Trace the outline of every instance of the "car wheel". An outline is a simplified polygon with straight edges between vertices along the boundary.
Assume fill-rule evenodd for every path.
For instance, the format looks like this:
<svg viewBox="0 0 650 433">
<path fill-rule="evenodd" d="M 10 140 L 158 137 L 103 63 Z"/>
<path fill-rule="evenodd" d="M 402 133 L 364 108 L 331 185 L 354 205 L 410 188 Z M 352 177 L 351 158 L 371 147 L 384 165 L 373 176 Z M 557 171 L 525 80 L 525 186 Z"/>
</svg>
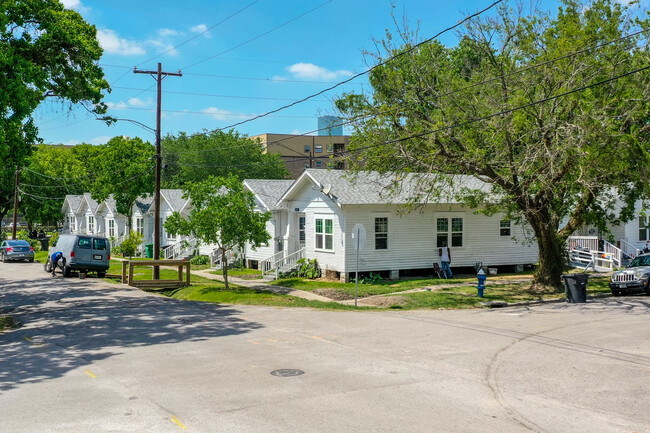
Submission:
<svg viewBox="0 0 650 433">
<path fill-rule="evenodd" d="M 48 258 L 44 266 L 44 271 L 48 273 L 51 273 L 52 271 L 52 263 L 49 257 Z"/>
<path fill-rule="evenodd" d="M 100 278 L 105 278 L 106 276 L 106 272 L 98 271 L 97 273 L 97 277 Z"/>
<path fill-rule="evenodd" d="M 8 261 L 4 253 L 2 255 L 2 261 L 3 263 L 7 263 Z"/>
<path fill-rule="evenodd" d="M 617 297 L 622 295 L 622 291 L 618 290 L 612 290 L 612 292 L 613 296 L 617 296 Z"/>
<path fill-rule="evenodd" d="M 35 259 L 31 258 L 27 261 L 29 261 L 29 263 L 33 263 L 35 261 L 33 260 Z"/>
<path fill-rule="evenodd" d="M 63 277 L 70 277 L 71 273 L 71 270 L 69 266 L 65 265 L 63 265 L 63 269 L 62 271 Z"/>
</svg>

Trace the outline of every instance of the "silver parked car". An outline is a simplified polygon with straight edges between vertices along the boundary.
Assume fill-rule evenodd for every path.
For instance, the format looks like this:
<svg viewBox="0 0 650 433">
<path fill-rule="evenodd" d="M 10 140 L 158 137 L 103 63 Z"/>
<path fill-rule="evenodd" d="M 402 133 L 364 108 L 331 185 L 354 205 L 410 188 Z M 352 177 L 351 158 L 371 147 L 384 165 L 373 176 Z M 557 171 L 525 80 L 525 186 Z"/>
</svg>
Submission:
<svg viewBox="0 0 650 433">
<path fill-rule="evenodd" d="M 609 286 L 613 294 L 617 296 L 633 291 L 643 291 L 650 296 L 650 254 L 642 254 L 633 259 L 627 268 L 612 274 Z"/>
<path fill-rule="evenodd" d="M 26 260 L 30 262 L 34 262 L 34 249 L 26 240 L 4 240 L 0 246 L 0 256 L 5 263 L 11 260 Z"/>
</svg>

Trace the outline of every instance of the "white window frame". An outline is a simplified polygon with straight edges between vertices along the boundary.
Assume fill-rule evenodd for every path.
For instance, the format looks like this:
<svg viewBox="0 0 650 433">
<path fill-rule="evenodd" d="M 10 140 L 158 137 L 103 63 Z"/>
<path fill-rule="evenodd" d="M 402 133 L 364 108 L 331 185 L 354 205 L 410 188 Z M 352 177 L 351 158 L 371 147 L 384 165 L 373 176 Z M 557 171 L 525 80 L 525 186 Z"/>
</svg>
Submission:
<svg viewBox="0 0 650 433">
<path fill-rule="evenodd" d="M 445 246 L 452 248 L 464 248 L 465 244 L 465 236 L 466 226 L 465 222 L 466 218 L 464 213 L 442 213 L 434 215 L 434 224 L 435 236 L 434 240 L 436 248 L 439 248 Z M 447 219 L 447 231 L 438 231 L 438 219 Z M 453 231 L 453 225 L 454 219 L 461 219 L 462 229 L 459 231 Z M 438 242 L 438 234 L 446 234 L 446 245 L 440 245 Z M 461 245 L 453 245 L 454 238 L 453 233 L 460 233 Z"/>
<path fill-rule="evenodd" d="M 76 218 L 73 216 L 68 216 L 68 228 L 70 232 L 72 232 L 76 231 Z"/>
<path fill-rule="evenodd" d="M 136 232 L 137 232 L 144 236 L 144 218 L 142 217 L 136 217 Z"/>
<path fill-rule="evenodd" d="M 332 216 L 324 216 L 315 216 L 314 223 L 314 250 L 317 251 L 334 252 L 334 220 Z M 331 228 L 332 232 L 330 234 L 326 233 L 327 221 L 331 222 Z M 321 226 L 322 228 L 322 232 L 318 232 L 318 221 L 322 221 Z M 331 248 L 327 248 L 328 238 L 331 243 Z M 320 239 L 321 247 L 318 246 Z"/>
<path fill-rule="evenodd" d="M 499 222 L 499 233 L 500 237 L 511 237 L 512 235 L 512 222 L 509 220 L 501 219 Z M 507 233 L 505 232 L 507 229 Z"/>
<path fill-rule="evenodd" d="M 650 238 L 650 230 L 649 221 L 650 217 L 641 215 L 639 215 L 637 220 L 638 222 L 638 238 L 639 242 L 647 242 Z"/>
<path fill-rule="evenodd" d="M 95 233 L 95 219 L 93 215 L 88 215 L 87 218 L 87 230 L 89 234 L 91 234 Z"/>
<path fill-rule="evenodd" d="M 115 237 L 115 227 L 116 229 L 115 221 L 114 219 L 110 219 L 107 221 L 108 229 L 108 237 Z"/>
<path fill-rule="evenodd" d="M 374 249 L 378 251 L 385 251 L 389 250 L 389 230 L 390 224 L 388 216 L 374 216 Z M 378 219 L 386 219 L 386 231 L 377 232 L 377 225 Z M 378 248 L 377 243 L 378 235 L 381 235 L 380 239 L 385 239 L 386 243 L 385 248 Z"/>
</svg>

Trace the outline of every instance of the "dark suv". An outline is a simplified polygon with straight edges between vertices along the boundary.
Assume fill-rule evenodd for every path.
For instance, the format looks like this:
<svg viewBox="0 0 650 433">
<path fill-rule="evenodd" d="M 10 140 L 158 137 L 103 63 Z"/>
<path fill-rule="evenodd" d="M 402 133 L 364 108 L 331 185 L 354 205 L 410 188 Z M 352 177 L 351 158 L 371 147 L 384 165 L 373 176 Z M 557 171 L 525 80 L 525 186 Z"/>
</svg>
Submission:
<svg viewBox="0 0 650 433">
<path fill-rule="evenodd" d="M 614 296 L 619 296 L 625 293 L 636 291 L 643 291 L 650 296 L 650 253 L 640 255 L 633 259 L 628 268 L 616 272 L 611 276 L 611 280 L 609 286 Z"/>
</svg>

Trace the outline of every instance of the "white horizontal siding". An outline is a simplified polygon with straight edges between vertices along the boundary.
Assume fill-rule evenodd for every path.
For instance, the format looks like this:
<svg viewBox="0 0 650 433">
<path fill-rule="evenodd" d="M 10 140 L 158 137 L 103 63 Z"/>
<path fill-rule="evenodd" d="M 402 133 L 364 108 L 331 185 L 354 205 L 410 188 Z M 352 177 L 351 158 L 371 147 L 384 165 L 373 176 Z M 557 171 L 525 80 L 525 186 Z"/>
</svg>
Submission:
<svg viewBox="0 0 650 433">
<path fill-rule="evenodd" d="M 355 205 L 345 207 L 347 231 L 344 238 L 349 245 L 345 267 L 341 272 L 353 272 L 356 268 L 356 254 L 352 243 L 351 232 L 355 224 L 359 223 L 364 225 L 367 235 L 366 243 L 359 255 L 360 260 L 359 271 L 372 271 L 427 268 L 432 267 L 434 262 L 440 263 L 436 241 L 436 217 L 463 217 L 463 246 L 451 248 L 452 266 L 472 266 L 477 262 L 492 266 L 533 263 L 537 260 L 538 252 L 535 244 L 523 245 L 509 237 L 500 236 L 500 217 L 496 215 L 492 217 L 474 215 L 472 211 L 458 206 L 453 207 L 432 205 L 426 206 L 421 210 L 402 215 L 398 214 L 396 207 Z M 389 233 L 387 250 L 376 250 L 374 238 L 374 217 L 388 217 Z M 512 235 L 519 239 L 523 239 L 522 228 L 513 226 Z"/>
</svg>

